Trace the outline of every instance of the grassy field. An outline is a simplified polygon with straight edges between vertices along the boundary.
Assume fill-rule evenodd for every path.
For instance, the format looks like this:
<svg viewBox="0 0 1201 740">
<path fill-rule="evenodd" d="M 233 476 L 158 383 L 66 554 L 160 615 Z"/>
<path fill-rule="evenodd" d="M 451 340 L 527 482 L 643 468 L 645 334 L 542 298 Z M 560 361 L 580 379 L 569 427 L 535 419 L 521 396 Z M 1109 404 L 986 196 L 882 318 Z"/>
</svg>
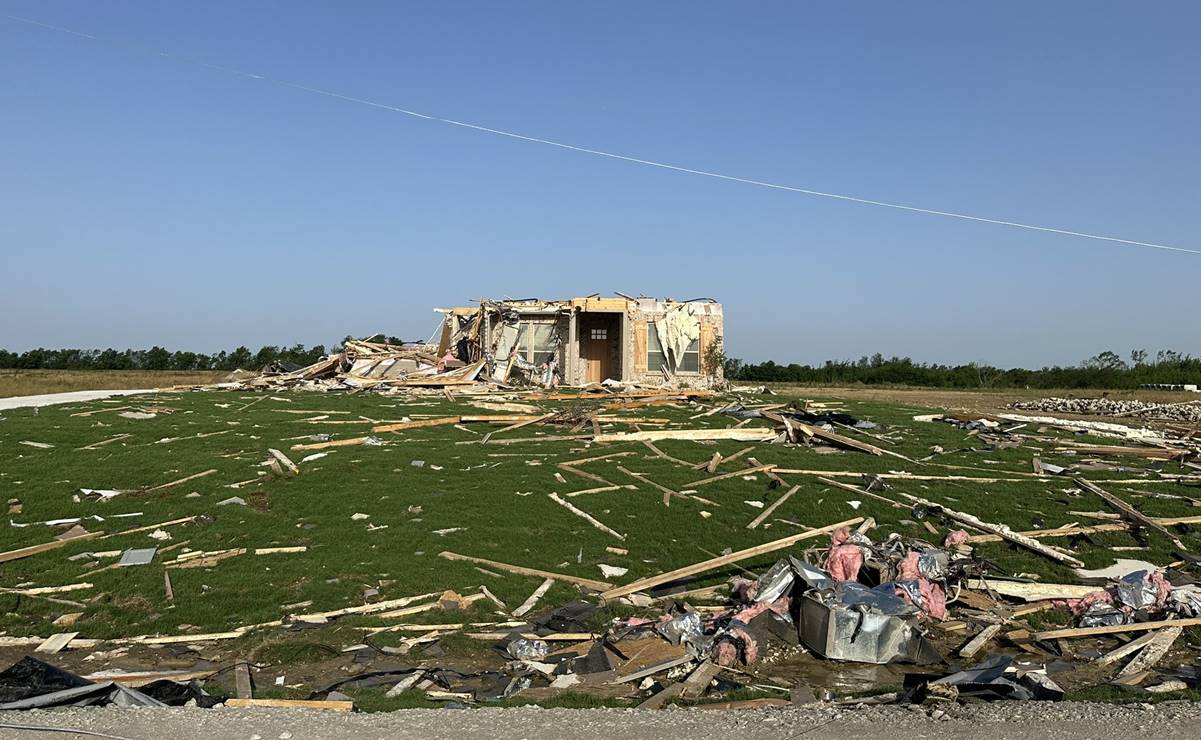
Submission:
<svg viewBox="0 0 1201 740">
<path fill-rule="evenodd" d="M 84 390 L 104 390 L 162 388 L 180 385 L 194 385 L 218 382 L 228 373 L 224 371 L 94 371 L 68 370 L 26 370 L 0 369 L 0 398 Z"/>
<path fill-rule="evenodd" d="M 600 444 L 565 437 L 566 429 L 534 426 L 496 434 L 492 442 L 536 436 L 539 441 L 481 445 L 482 436 L 500 425 L 437 426 L 381 435 L 384 445 L 339 447 L 306 462 L 307 451 L 289 449 L 320 433 L 343 439 L 366 435 L 373 422 L 496 412 L 457 398 L 300 393 L 272 395 L 192 391 L 5 412 L 0 423 L 0 490 L 22 508 L 3 529 L 2 550 L 49 542 L 60 529 L 39 522 L 80 516 L 87 530 L 116 534 L 0 565 L 0 588 L 94 584 L 90 589 L 59 595 L 83 607 L 0 592 L 0 631 L 17 636 L 58 633 L 51 622 L 67 611 L 85 612 L 72 629 L 91 639 L 220 631 L 280 618 L 290 611 L 321 611 L 452 588 L 468 595 L 485 585 L 512 609 L 529 595 L 541 580 L 439 558 L 441 550 L 601 580 L 600 563 L 629 568 L 621 583 L 706 559 L 728 548 L 739 549 L 857 516 L 876 518 L 876 539 L 894 533 L 940 542 L 949 525 L 939 522 L 934 536 L 910 511 L 820 483 L 813 475 L 781 474 L 800 490 L 757 530 L 747 524 L 780 494 L 763 474 L 692 486 L 708 475 L 657 456 L 639 442 Z M 894 481 L 894 488 L 1021 530 L 1091 522 L 1069 512 L 1107 510 L 1100 498 L 1072 492 L 1069 478 L 1027 478 L 1034 453 L 1047 462 L 1069 464 L 1073 458 L 1052 452 L 1053 440 L 1022 448 L 977 453 L 978 441 L 952 425 L 912 421 L 920 407 L 847 399 L 846 411 L 879 424 L 898 442 L 885 448 L 917 459 L 938 445 L 948 452 L 923 465 L 851 451 L 761 444 L 749 456 L 790 469 L 1024 478 L 1020 482 Z M 1088 567 L 1107 567 L 1116 557 L 1107 547 L 1147 545 L 1147 550 L 1119 555 L 1164 564 L 1176 559 L 1170 544 L 1153 535 L 1144 542 L 1127 533 L 1108 533 L 1073 545 Z M 1035 574 L 1046 581 L 1075 582 L 1073 571 L 1038 555 L 1002 544 L 982 544 L 976 551 L 1006 573 Z M 189 550 L 302 546 L 306 553 L 241 555 L 207 568 L 171 570 L 174 604 L 165 599 L 162 561 Z M 568 500 L 619 533 L 622 540 L 598 530 L 547 497 L 603 485 L 556 469 L 555 463 L 617 452 L 632 454 L 580 465 L 581 469 L 615 483 L 638 487 L 576 496 Z M 1102 486 L 1156 517 L 1197 514 L 1188 500 L 1153 495 L 1191 491 L 1173 485 L 1106 484 Z M 356 625 L 388 623 L 360 617 L 337 621 L 334 636 L 254 643 L 269 659 L 284 660 L 312 649 L 312 643 L 353 644 Z M 736 421 L 718 414 L 693 419 L 700 407 L 641 408 L 620 413 L 691 428 L 732 426 Z M 113 558 L 70 559 L 80 553 L 184 544 L 147 566 L 113 569 Z M 695 463 L 750 446 L 739 442 L 706 443 L 658 442 L 666 455 Z M 694 488 L 717 505 L 677 499 L 665 508 L 660 492 L 617 470 L 619 465 L 675 490 Z M 284 451 L 301 466 L 299 476 L 262 475 L 270 446 Z M 166 528 L 169 542 L 122 530 L 195 515 L 200 521 Z M 1141 478 L 1149 465 L 1132 457 L 1121 472 L 1088 472 L 1090 479 Z M 541 603 L 547 607 L 579 598 L 576 588 L 557 582 Z M 168 407 L 149 419 L 122 418 L 118 409 L 132 405 Z M 105 503 L 80 495 L 80 488 L 125 490 Z M 471 656 L 470 640 L 443 639 L 449 655 Z M 496 619 L 492 604 L 479 601 L 470 612 L 471 619 Z M 405 618 L 416 623 L 448 621 L 438 610 Z M 738 571 L 710 573 L 693 586 L 717 584 Z M 773 554 L 741 564 L 755 572 L 775 562 Z M 169 488 L 147 490 L 209 469 L 215 472 Z M 547 410 L 569 408 L 579 401 L 537 402 Z M 1187 532 L 1183 538 L 1195 552 L 1201 538 Z M 119 435 L 130 435 L 92 449 L 80 449 Z M 1090 439 L 1047 430 L 1046 437 Z M 247 505 L 217 504 L 236 495 Z M 828 537 L 805 543 L 824 549 Z M 745 397 L 747 403 L 780 399 Z M 285 605 L 313 602 L 300 610 Z"/>
</svg>

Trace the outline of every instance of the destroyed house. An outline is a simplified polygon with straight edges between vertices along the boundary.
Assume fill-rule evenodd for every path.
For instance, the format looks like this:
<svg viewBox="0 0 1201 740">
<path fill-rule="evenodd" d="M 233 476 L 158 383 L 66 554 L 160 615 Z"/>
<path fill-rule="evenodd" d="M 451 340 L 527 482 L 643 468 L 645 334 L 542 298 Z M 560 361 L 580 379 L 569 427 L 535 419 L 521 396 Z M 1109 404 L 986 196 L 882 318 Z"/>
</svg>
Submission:
<svg viewBox="0 0 1201 740">
<path fill-rule="evenodd" d="M 577 385 L 615 381 L 705 387 L 722 377 L 723 317 L 721 304 L 711 299 L 681 301 L 640 298 L 590 296 L 561 300 L 481 300 L 478 306 L 434 310 L 445 315 L 438 350 L 439 356 L 469 364 L 483 360 L 492 379 L 501 382 L 521 376 L 535 383 Z"/>
</svg>

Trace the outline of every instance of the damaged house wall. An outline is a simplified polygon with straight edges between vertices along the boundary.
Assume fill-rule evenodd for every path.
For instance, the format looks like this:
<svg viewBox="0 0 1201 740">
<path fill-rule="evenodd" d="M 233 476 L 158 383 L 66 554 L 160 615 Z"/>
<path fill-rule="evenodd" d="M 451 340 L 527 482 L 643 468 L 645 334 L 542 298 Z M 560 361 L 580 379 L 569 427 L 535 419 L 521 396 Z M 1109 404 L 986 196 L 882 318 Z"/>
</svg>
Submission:
<svg viewBox="0 0 1201 740">
<path fill-rule="evenodd" d="M 693 387 L 709 387 L 723 380 L 721 362 L 709 367 L 705 359 L 715 351 L 721 353 L 724 341 L 722 305 L 708 298 L 682 302 L 668 299 L 588 297 L 549 301 L 536 299 L 481 301 L 479 306 L 436 310 L 446 315 L 437 354 L 470 363 L 485 359 L 489 364 L 492 379 L 503 383 L 515 372 L 542 384 L 550 385 L 552 373 L 556 381 L 568 385 L 581 385 L 608 380 Z"/>
</svg>

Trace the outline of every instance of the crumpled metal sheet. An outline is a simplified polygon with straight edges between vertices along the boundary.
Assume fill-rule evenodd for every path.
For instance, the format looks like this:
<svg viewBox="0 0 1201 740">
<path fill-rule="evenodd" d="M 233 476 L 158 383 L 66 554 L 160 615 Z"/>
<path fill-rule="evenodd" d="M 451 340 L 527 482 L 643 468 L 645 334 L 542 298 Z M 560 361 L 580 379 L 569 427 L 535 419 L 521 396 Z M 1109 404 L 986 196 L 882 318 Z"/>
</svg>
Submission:
<svg viewBox="0 0 1201 740">
<path fill-rule="evenodd" d="M 856 583 L 841 582 L 832 590 L 807 593 L 800 599 L 799 639 L 809 648 L 829 659 L 878 664 L 897 662 L 928 663 L 940 661 L 942 657 L 916 626 L 915 609 L 896 596 L 891 584 L 884 584 L 872 590 Z"/>
<path fill-rule="evenodd" d="M 1084 627 L 1113 626 L 1126 623 L 1127 617 L 1123 612 L 1109 603 L 1097 602 L 1092 604 L 1084 611 L 1079 620 L 1079 626 Z"/>
<path fill-rule="evenodd" d="M 695 643 L 703 639 L 703 628 L 700 615 L 694 612 L 687 612 L 660 624 L 656 627 L 657 631 L 673 645 L 688 644 Z"/>
<path fill-rule="evenodd" d="M 1158 589 L 1155 583 L 1149 576 L 1149 570 L 1139 570 L 1131 572 L 1119 579 L 1116 585 L 1116 597 L 1119 602 L 1136 610 L 1154 607 L 1158 601 Z"/>
<path fill-rule="evenodd" d="M 773 602 L 791 592 L 796 580 L 796 575 L 793 564 L 787 559 L 781 559 L 759 577 L 754 599 L 755 602 Z"/>
<path fill-rule="evenodd" d="M 508 643 L 505 649 L 510 656 L 517 660 L 540 660 L 550 654 L 549 645 L 546 641 L 534 639 L 521 638 L 517 638 Z"/>
</svg>

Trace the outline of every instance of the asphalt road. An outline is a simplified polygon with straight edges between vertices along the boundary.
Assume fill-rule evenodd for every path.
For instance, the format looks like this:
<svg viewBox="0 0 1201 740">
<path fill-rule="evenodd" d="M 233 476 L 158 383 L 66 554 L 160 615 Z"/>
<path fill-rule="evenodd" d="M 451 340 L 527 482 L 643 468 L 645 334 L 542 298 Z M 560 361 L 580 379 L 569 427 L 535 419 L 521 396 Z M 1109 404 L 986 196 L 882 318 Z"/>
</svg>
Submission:
<svg viewBox="0 0 1201 740">
<path fill-rule="evenodd" d="M 1168 740 L 1198 737 L 1201 705 L 1182 703 L 1119 706 L 1095 704 L 1025 702 L 952 707 L 942 710 L 900 707 L 835 708 L 830 706 L 732 711 L 690 709 L 644 710 L 550 710 L 533 707 L 512 709 L 417 710 L 372 714 L 340 714 L 307 710 L 229 709 L 69 709 L 0 713 L 0 739 L 87 738 L 80 730 L 122 740 L 198 739 L 287 740 L 366 740 L 406 738 L 439 738 L 503 740 L 557 740 L 568 737 L 583 740 L 699 740 L 703 738 L 845 740 L 912 738 L 959 740 L 1079 740 L 1101 738 L 1108 740 Z M 15 729 L 15 723 L 64 729 L 52 732 Z"/>
</svg>

